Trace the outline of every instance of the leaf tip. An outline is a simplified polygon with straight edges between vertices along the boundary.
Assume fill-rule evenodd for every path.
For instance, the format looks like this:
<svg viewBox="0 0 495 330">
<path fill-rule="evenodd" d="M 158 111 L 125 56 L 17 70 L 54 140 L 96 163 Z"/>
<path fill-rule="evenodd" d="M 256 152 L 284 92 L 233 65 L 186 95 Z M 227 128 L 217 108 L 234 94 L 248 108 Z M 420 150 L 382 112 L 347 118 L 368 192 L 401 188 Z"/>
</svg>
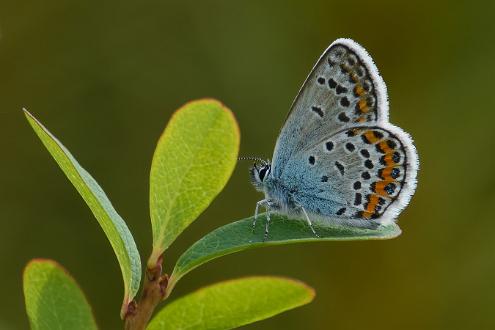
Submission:
<svg viewBox="0 0 495 330">
<path fill-rule="evenodd" d="M 237 145 L 239 149 L 240 141 L 240 129 L 238 121 L 233 112 L 230 108 L 226 106 L 222 103 L 220 103 L 222 110 L 226 112 L 229 117 L 230 117 L 233 123 L 236 136 L 237 140 Z"/>
<path fill-rule="evenodd" d="M 305 290 L 307 294 L 307 300 L 304 301 L 304 305 L 305 304 L 312 302 L 316 296 L 316 290 L 305 282 L 293 278 L 285 277 L 280 277 L 294 284 L 299 286 Z"/>
<path fill-rule="evenodd" d="M 32 258 L 25 266 L 22 275 L 24 284 L 27 279 L 27 275 L 28 271 L 35 267 L 39 266 L 43 267 L 44 266 L 51 266 L 51 270 L 57 270 L 66 276 L 66 278 L 70 280 L 77 288 L 83 292 L 79 284 L 68 270 L 58 262 L 52 259 L 46 258 Z"/>
<path fill-rule="evenodd" d="M 199 104 L 210 103 L 208 104 L 213 104 L 222 108 L 226 107 L 225 106 L 222 102 L 212 97 L 204 97 L 202 98 L 201 98 L 189 101 L 184 104 L 181 108 L 192 106 Z"/>
<path fill-rule="evenodd" d="M 41 264 L 49 264 L 55 267 L 57 267 L 66 271 L 64 267 L 54 260 L 46 258 L 32 258 L 34 259 L 29 260 L 27 264 L 25 266 L 23 270 L 23 274 L 25 274 L 27 270 L 32 267 Z"/>
<path fill-rule="evenodd" d="M 216 103 L 223 111 L 227 113 L 227 114 L 231 119 L 234 124 L 235 133 L 238 140 L 238 144 L 240 143 L 239 139 L 240 135 L 240 128 L 237 120 L 233 112 L 230 108 L 220 101 L 217 100 L 213 98 L 206 98 L 203 100 Z"/>
<path fill-rule="evenodd" d="M 239 279 L 248 279 L 257 278 L 278 281 L 284 281 L 296 287 L 303 289 L 307 295 L 304 304 L 310 303 L 316 296 L 316 290 L 312 287 L 306 283 L 300 280 L 293 278 L 285 276 L 275 275 L 264 275 L 260 276 L 246 276 Z M 231 281 L 237 280 L 236 278 Z"/>
<path fill-rule="evenodd" d="M 54 269 L 57 269 L 61 271 L 79 287 L 79 285 L 75 279 L 69 271 L 63 266 L 58 262 L 52 259 L 46 258 L 33 258 L 26 264 L 23 270 L 23 278 L 26 276 L 26 272 L 31 268 L 40 265 L 45 265 L 50 266 Z"/>
<path fill-rule="evenodd" d="M 29 120 L 31 119 L 35 119 L 34 117 L 26 108 L 22 107 L 22 111 L 27 119 Z"/>
<path fill-rule="evenodd" d="M 203 97 L 205 98 L 195 99 L 197 100 L 192 100 L 186 103 L 177 110 L 176 113 L 185 108 L 196 105 L 201 104 L 206 104 L 213 105 L 219 108 L 225 112 L 231 119 L 234 124 L 236 135 L 238 138 L 240 135 L 240 128 L 237 120 L 234 114 L 231 109 L 222 102 L 212 97 Z"/>
<path fill-rule="evenodd" d="M 42 129 L 46 131 L 46 129 L 38 120 L 38 119 L 25 108 L 22 108 L 22 110 L 24 114 L 30 125 L 34 128 L 37 126 L 41 127 Z"/>
<path fill-rule="evenodd" d="M 23 273 L 23 289 L 25 305 L 29 320 L 33 328 L 66 328 L 65 324 L 79 324 L 82 320 L 86 325 L 76 328 L 93 329 L 97 329 L 97 326 L 92 309 L 84 293 L 78 283 L 68 271 L 68 270 L 55 260 L 42 258 L 34 258 L 29 261 L 24 268 Z M 54 315 L 61 315 L 61 318 L 49 318 Z M 64 297 L 62 305 L 60 299 L 55 297 Z M 69 328 L 75 328 L 71 326 Z"/>
</svg>

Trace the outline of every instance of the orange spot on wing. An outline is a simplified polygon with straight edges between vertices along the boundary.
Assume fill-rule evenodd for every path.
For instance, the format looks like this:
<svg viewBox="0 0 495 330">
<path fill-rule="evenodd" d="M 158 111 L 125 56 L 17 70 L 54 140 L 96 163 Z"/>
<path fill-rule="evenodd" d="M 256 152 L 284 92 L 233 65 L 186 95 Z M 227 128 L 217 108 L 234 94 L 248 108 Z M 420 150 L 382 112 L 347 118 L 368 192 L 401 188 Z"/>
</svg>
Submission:
<svg viewBox="0 0 495 330">
<path fill-rule="evenodd" d="M 383 141 L 379 143 L 379 147 L 383 152 L 387 154 L 393 152 L 394 150 L 390 148 L 387 142 L 388 141 Z"/>
<path fill-rule="evenodd" d="M 355 94 L 358 96 L 362 96 L 365 92 L 364 88 L 359 84 L 357 84 L 354 89 Z"/>
<path fill-rule="evenodd" d="M 393 166 L 396 164 L 394 160 L 394 155 L 395 149 L 391 148 L 387 142 L 391 142 L 389 140 L 385 140 L 383 141 L 382 141 L 378 144 L 378 148 L 384 153 L 383 160 L 386 166 L 389 167 Z"/>
<path fill-rule="evenodd" d="M 358 103 L 359 110 L 364 113 L 370 112 L 368 111 L 370 110 L 365 99 L 361 98 L 359 102 Z"/>
<path fill-rule="evenodd" d="M 384 156 L 384 160 L 387 167 L 391 167 L 392 165 L 392 168 L 395 164 L 394 160 L 393 159 L 393 153 L 389 153 Z"/>
<path fill-rule="evenodd" d="M 340 66 L 342 70 L 346 71 L 349 75 L 351 79 L 352 79 L 354 83 L 358 83 L 359 79 L 359 78 L 355 72 L 354 72 L 353 68 L 344 64 L 341 64 Z"/>
<path fill-rule="evenodd" d="M 361 217 L 365 219 L 369 219 L 373 216 L 374 212 L 362 211 L 361 216 Z"/>
<path fill-rule="evenodd" d="M 392 176 L 391 178 L 391 173 L 394 167 L 392 166 L 384 168 L 383 168 L 380 174 L 381 174 L 381 178 L 385 180 L 393 180 Z"/>
<path fill-rule="evenodd" d="M 379 197 L 376 195 L 370 195 L 369 200 L 368 204 L 367 202 L 366 212 L 369 213 L 373 213 L 375 212 L 375 208 L 378 203 L 378 201 Z"/>
<path fill-rule="evenodd" d="M 376 136 L 373 131 L 369 130 L 364 133 L 365 136 L 368 141 L 373 144 L 378 143 L 376 142 L 380 141 L 380 138 L 376 137 Z"/>
</svg>

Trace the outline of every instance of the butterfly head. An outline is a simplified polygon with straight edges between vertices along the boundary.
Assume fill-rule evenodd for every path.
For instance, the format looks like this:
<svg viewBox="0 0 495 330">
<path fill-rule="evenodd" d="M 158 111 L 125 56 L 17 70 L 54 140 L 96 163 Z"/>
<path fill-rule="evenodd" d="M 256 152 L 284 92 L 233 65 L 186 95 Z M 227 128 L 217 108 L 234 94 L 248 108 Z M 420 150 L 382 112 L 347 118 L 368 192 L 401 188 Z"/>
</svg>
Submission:
<svg viewBox="0 0 495 330">
<path fill-rule="evenodd" d="M 242 157 L 238 160 L 253 160 L 254 162 L 250 169 L 250 173 L 251 181 L 255 188 L 260 191 L 263 191 L 263 184 L 269 176 L 271 172 L 271 163 L 268 161 L 260 158 L 254 157 Z"/>
<path fill-rule="evenodd" d="M 271 172 L 271 164 L 267 162 L 265 162 L 261 164 L 254 163 L 250 170 L 251 180 L 252 184 L 254 185 L 256 189 L 261 191 L 264 189 L 262 189 L 264 181 L 268 178 Z"/>
</svg>

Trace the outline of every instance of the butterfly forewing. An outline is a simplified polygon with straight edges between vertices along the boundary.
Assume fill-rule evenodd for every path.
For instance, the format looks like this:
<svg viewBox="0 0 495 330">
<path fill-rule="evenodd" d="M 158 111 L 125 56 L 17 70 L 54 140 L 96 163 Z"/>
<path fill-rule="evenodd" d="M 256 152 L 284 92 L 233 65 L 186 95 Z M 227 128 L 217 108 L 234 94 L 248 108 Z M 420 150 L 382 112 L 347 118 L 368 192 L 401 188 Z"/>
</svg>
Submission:
<svg viewBox="0 0 495 330">
<path fill-rule="evenodd" d="M 273 159 L 273 167 L 274 175 L 281 175 L 285 168 L 288 161 L 293 153 L 317 142 L 320 138 L 339 131 L 345 128 L 365 123 L 376 123 L 379 119 L 387 120 L 388 110 L 385 85 L 378 74 L 376 68 L 364 49 L 352 41 L 345 39 L 339 39 L 330 46 L 320 58 L 303 85 L 293 104 L 290 112 L 277 142 Z"/>
</svg>

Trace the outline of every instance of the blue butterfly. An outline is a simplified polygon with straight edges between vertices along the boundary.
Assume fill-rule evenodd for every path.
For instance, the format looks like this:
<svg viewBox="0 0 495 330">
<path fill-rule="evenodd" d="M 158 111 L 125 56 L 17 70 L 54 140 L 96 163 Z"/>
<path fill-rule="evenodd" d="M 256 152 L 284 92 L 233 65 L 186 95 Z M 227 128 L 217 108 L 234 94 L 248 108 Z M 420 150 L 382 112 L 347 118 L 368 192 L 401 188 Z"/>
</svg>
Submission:
<svg viewBox="0 0 495 330">
<path fill-rule="evenodd" d="M 251 179 L 255 188 L 265 194 L 265 198 L 256 204 L 254 228 L 260 207 L 266 207 L 265 239 L 268 235 L 271 212 L 306 220 L 313 233 L 318 236 L 312 224 L 315 219 L 336 224 L 371 228 L 392 223 L 410 200 L 415 191 L 418 166 L 417 153 L 410 136 L 400 128 L 389 123 L 387 93 L 386 87 L 371 58 L 363 47 L 349 39 L 338 39 L 330 45 L 317 62 L 297 95 L 276 143 L 272 162 L 258 159 L 250 170 Z"/>
</svg>

